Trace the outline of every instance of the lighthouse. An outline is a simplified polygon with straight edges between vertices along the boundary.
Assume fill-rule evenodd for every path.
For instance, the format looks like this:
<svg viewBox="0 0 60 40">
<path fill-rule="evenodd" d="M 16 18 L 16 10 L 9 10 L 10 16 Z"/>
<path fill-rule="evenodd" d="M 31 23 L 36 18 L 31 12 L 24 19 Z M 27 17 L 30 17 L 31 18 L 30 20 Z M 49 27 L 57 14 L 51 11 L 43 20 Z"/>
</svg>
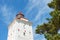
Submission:
<svg viewBox="0 0 60 40">
<path fill-rule="evenodd" d="M 7 40 L 33 40 L 33 36 L 32 27 L 32 23 L 28 20 L 25 18 L 24 17 L 24 16 L 21 12 L 17 14 L 16 17 L 9 26 L 8 29 L 8 35 Z"/>
</svg>

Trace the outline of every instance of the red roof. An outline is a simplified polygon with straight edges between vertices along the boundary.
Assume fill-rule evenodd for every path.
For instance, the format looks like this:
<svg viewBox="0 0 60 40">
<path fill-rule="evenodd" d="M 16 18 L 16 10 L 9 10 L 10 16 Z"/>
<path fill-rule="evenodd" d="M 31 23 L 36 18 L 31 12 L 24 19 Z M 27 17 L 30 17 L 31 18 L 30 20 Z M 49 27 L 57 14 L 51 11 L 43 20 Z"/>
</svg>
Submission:
<svg viewBox="0 0 60 40">
<path fill-rule="evenodd" d="M 19 12 L 16 16 L 21 15 L 24 17 L 25 16 L 21 13 L 23 12 Z"/>
</svg>

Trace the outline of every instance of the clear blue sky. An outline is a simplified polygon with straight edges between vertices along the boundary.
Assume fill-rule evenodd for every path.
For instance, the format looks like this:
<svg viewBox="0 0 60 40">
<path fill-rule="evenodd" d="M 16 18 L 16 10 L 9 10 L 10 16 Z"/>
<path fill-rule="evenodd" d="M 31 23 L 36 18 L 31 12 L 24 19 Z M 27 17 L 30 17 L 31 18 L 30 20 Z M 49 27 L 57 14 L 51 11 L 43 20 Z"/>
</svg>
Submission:
<svg viewBox="0 0 60 40">
<path fill-rule="evenodd" d="M 7 40 L 8 28 L 9 25 L 13 20 L 16 16 L 16 14 L 19 14 L 17 13 L 21 11 L 25 16 L 25 18 L 27 18 L 29 20 L 33 23 L 33 30 L 34 40 L 45 40 L 44 35 L 41 35 L 35 34 L 35 30 L 37 25 L 39 24 L 43 24 L 43 23 L 47 22 L 46 18 L 50 18 L 49 12 L 50 13 L 52 9 L 50 9 L 47 5 L 47 3 L 51 2 L 51 0 L 0 0 L 0 40 Z"/>
</svg>

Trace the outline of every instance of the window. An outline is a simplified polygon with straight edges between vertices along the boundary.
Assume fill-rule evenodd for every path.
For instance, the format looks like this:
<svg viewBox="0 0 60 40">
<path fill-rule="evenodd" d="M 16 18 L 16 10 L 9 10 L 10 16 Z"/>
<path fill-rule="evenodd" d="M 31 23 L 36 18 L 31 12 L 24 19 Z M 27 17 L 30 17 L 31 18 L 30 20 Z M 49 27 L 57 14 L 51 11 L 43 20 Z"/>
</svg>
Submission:
<svg viewBox="0 0 60 40">
<path fill-rule="evenodd" d="M 31 32 L 28 33 L 31 34 Z"/>
<path fill-rule="evenodd" d="M 26 33 L 26 30 L 24 30 L 23 34 L 25 37 Z"/>
<path fill-rule="evenodd" d="M 23 32 L 24 37 L 25 36 L 25 32 Z"/>
<path fill-rule="evenodd" d="M 20 31 L 20 29 L 17 30 Z"/>
</svg>

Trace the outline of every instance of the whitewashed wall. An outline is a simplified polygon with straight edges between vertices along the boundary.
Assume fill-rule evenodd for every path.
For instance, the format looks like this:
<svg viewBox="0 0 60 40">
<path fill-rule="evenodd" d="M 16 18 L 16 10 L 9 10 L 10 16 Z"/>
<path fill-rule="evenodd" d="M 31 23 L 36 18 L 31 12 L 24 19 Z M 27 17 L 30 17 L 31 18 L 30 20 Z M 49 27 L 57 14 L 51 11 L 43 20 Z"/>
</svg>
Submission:
<svg viewBox="0 0 60 40">
<path fill-rule="evenodd" d="M 8 29 L 8 36 L 7 40 L 33 40 L 33 36 L 32 29 L 32 23 L 28 22 L 29 21 L 18 20 L 14 20 L 11 24 Z M 25 31 L 25 36 L 24 34 Z"/>
</svg>

